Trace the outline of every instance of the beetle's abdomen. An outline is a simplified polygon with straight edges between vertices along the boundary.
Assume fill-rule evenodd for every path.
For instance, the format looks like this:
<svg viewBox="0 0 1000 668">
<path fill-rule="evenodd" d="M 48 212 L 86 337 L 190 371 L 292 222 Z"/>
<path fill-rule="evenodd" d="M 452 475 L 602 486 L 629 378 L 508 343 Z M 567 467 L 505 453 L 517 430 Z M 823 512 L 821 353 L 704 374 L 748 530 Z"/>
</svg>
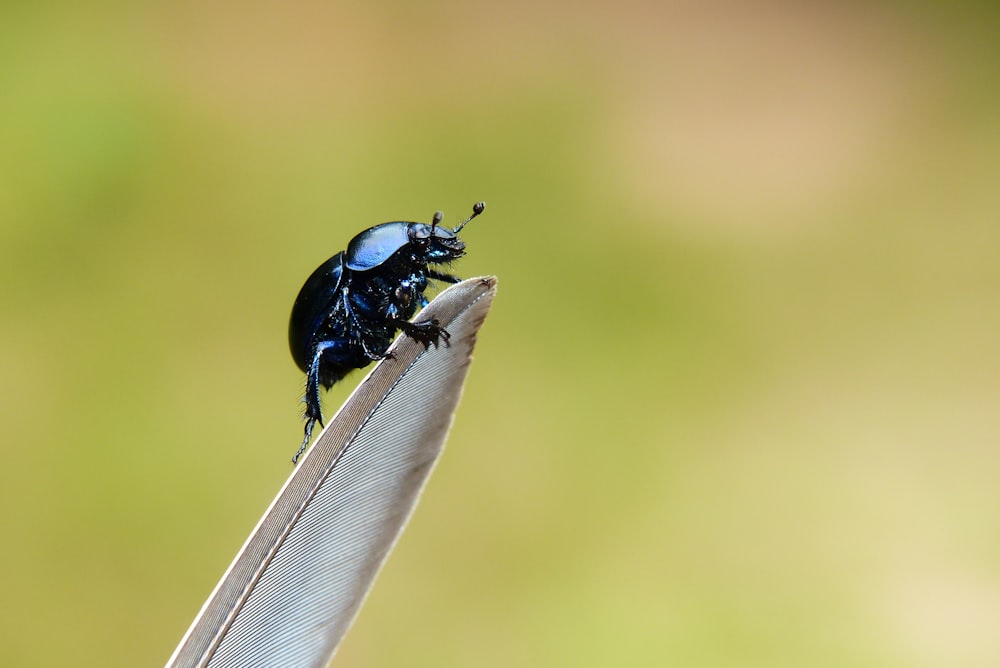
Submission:
<svg viewBox="0 0 1000 668">
<path fill-rule="evenodd" d="M 307 280 L 300 291 L 292 308 L 289 325 L 289 344 L 292 357 L 299 368 L 307 373 L 315 336 L 329 317 L 340 294 L 340 286 L 342 274 L 343 251 L 332 257 L 317 268 Z"/>
</svg>

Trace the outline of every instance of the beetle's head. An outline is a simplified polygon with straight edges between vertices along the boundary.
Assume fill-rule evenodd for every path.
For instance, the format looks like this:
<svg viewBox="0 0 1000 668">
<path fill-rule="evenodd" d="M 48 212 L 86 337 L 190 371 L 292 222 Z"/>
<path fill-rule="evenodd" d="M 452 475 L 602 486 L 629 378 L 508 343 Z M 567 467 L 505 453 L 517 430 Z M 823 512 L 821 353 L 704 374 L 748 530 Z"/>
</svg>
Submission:
<svg viewBox="0 0 1000 668">
<path fill-rule="evenodd" d="M 472 215 L 453 229 L 447 228 L 439 225 L 444 215 L 440 212 L 436 212 L 430 225 L 419 223 L 411 224 L 409 231 L 410 242 L 415 244 L 426 258 L 429 263 L 438 263 L 447 262 L 460 258 L 464 253 L 465 245 L 457 235 L 466 224 L 484 211 L 485 206 L 484 202 L 479 202 L 474 206 Z"/>
</svg>

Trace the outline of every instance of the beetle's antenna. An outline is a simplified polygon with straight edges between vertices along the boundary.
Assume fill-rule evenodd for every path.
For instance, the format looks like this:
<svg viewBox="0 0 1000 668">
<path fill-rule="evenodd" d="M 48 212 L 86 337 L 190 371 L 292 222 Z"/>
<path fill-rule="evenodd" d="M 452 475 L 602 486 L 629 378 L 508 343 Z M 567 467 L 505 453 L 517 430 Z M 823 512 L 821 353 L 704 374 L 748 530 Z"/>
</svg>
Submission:
<svg viewBox="0 0 1000 668">
<path fill-rule="evenodd" d="M 436 227 L 442 222 L 443 218 L 443 212 L 437 211 L 433 216 L 432 220 L 431 231 L 432 236 Z"/>
<path fill-rule="evenodd" d="M 456 234 L 463 228 L 473 219 L 479 215 L 484 212 L 485 206 L 485 202 L 481 201 L 475 204 L 473 208 L 473 212 L 471 216 L 463 222 L 454 228 L 453 232 Z"/>
</svg>

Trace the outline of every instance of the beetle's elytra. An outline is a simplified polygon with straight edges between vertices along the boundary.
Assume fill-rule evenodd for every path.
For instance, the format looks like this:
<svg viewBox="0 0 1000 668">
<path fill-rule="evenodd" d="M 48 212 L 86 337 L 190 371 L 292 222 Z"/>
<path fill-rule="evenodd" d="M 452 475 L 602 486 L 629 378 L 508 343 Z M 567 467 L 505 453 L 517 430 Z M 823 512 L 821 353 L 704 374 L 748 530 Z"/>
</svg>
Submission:
<svg viewBox="0 0 1000 668">
<path fill-rule="evenodd" d="M 471 216 L 453 229 L 441 226 L 442 212 L 436 212 L 430 224 L 400 221 L 381 224 L 363 231 L 351 240 L 346 250 L 338 253 L 319 266 L 307 279 L 293 305 L 289 327 L 289 343 L 293 360 L 306 374 L 304 439 L 292 462 L 297 461 L 308 445 L 315 423 L 323 424 L 319 386 L 328 389 L 352 370 L 384 358 L 398 329 L 428 346 L 450 337 L 437 321 L 409 322 L 417 310 L 428 303 L 424 293 L 431 279 L 457 284 L 459 277 L 435 270 L 431 265 L 446 265 L 464 255 L 466 245 L 456 236 L 466 224 L 484 211 L 485 202 L 477 202 Z"/>
</svg>

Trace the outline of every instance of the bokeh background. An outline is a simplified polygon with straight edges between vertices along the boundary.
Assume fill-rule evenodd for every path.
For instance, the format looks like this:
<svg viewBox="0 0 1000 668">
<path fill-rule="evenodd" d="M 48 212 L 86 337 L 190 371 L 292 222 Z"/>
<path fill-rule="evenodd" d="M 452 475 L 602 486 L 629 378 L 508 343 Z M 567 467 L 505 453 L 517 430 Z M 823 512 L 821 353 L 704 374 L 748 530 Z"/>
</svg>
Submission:
<svg viewBox="0 0 1000 668">
<path fill-rule="evenodd" d="M 7 666 L 135 666 L 162 665 L 283 480 L 302 431 L 298 416 L 303 380 L 286 350 L 287 312 L 306 275 L 362 228 L 390 219 L 426 220 L 439 208 L 453 224 L 484 198 L 488 212 L 463 233 L 471 251 L 456 269 L 461 275 L 497 274 L 501 281 L 444 459 L 335 664 L 347 666 L 1000 666 L 1000 52 L 992 3 L 713 1 L 515 2 L 239 3 L 4 3 L 0 11 L 0 536 L 0 664 Z M 325 399 L 332 411 L 362 375 L 357 373 Z"/>
</svg>

